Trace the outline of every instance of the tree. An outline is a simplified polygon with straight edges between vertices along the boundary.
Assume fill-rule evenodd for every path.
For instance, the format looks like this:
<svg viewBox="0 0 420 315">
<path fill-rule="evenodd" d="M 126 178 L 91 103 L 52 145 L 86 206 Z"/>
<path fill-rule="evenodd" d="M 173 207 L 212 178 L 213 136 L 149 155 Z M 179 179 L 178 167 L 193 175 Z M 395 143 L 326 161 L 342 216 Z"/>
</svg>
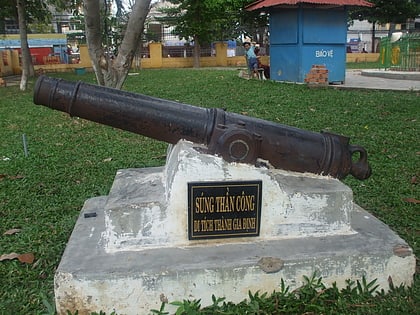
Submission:
<svg viewBox="0 0 420 315">
<path fill-rule="evenodd" d="M 420 8 L 418 0 L 368 0 L 375 5 L 369 8 L 368 7 L 358 8 L 354 9 L 350 11 L 350 16 L 354 19 L 365 20 L 382 24 L 389 23 L 406 23 L 407 19 L 415 17 L 420 14 Z"/>
<path fill-rule="evenodd" d="M 249 12 L 242 9 L 247 5 L 255 0 L 167 0 L 174 6 L 169 6 L 160 10 L 167 16 L 157 19 L 163 23 L 174 27 L 174 33 L 183 39 L 190 40 L 194 43 L 194 67 L 199 67 L 200 63 L 199 57 L 200 45 L 205 44 L 209 44 L 213 41 L 234 38 L 245 32 L 243 27 L 246 21 L 250 21 L 255 22 L 259 15 L 254 12 Z"/>
<path fill-rule="evenodd" d="M 18 21 L 19 27 L 21 51 L 22 75 L 20 85 L 20 90 L 26 90 L 28 78 L 34 75 L 34 70 L 27 40 L 27 23 L 33 21 L 39 14 L 46 13 L 43 11 L 45 7 L 43 3 L 39 3 L 39 7 L 34 10 L 34 1 L 24 0 L 1 0 L 0 3 L 2 7 L 0 15 L 0 19 L 11 18 Z"/>
<path fill-rule="evenodd" d="M 0 11 L 0 18 L 13 17 L 22 22 L 20 30 L 23 36 L 21 42 L 23 50 L 28 50 L 26 36 L 26 24 L 35 21 L 42 21 L 47 22 L 52 15 L 48 10 L 47 4 L 52 5 L 59 11 L 72 10 L 76 12 L 83 2 L 83 11 L 85 15 L 85 28 L 88 47 L 97 79 L 99 84 L 117 88 L 121 88 L 126 78 L 139 43 L 144 26 L 144 22 L 149 10 L 151 0 L 136 0 L 134 3 L 126 25 L 127 27 L 115 58 L 109 51 L 110 46 L 109 37 L 103 35 L 107 35 L 111 28 L 117 24 L 114 18 L 110 18 L 111 14 L 109 10 L 112 0 L 85 0 L 87 1 L 75 0 L 70 1 L 62 0 L 0 0 L 0 5 L 3 7 Z M 33 75 L 33 67 L 29 53 L 22 53 L 23 78 L 25 78 L 21 85 L 26 87 L 27 75 Z M 123 16 L 123 11 L 122 0 L 115 0 L 117 7 L 117 16 Z M 22 9 L 19 18 L 16 9 L 18 3 Z"/>
<path fill-rule="evenodd" d="M 86 36 L 89 54 L 92 61 L 98 84 L 119 89 L 121 88 L 127 76 L 136 52 L 138 48 L 144 27 L 144 23 L 150 8 L 150 4 L 151 0 L 136 0 L 133 5 L 127 21 L 125 32 L 120 45 L 115 56 L 111 53 L 109 45 L 103 42 L 103 34 L 108 32 L 103 22 L 109 13 L 107 6 L 110 1 L 105 1 L 105 6 L 101 5 L 102 1 L 98 0 L 85 0 L 83 6 Z"/>
<path fill-rule="evenodd" d="M 0 12 L 0 19 L 11 18 L 18 21 L 21 47 L 21 52 L 22 74 L 20 86 L 20 90 L 26 90 L 27 86 L 28 78 L 34 76 L 34 69 L 27 39 L 28 30 L 27 25 L 33 22 L 50 22 L 51 14 L 48 8 L 48 4 L 54 4 L 62 8 L 68 7 L 70 5 L 65 0 L 51 0 L 47 1 L 37 0 L 0 0 L 0 4 L 2 8 Z"/>
<path fill-rule="evenodd" d="M 420 14 L 420 6 L 418 0 L 370 0 L 374 5 L 373 7 L 367 8 L 369 7 L 357 8 L 350 11 L 350 18 L 354 20 L 354 19 L 363 20 L 367 20 L 372 23 L 376 23 L 383 24 L 390 23 L 393 25 L 400 23 L 406 23 L 407 19 L 414 18 Z M 389 31 L 392 33 L 392 29 Z"/>
<path fill-rule="evenodd" d="M 31 56 L 27 39 L 27 28 L 26 13 L 25 15 L 26 9 L 26 5 L 25 0 L 17 0 L 17 6 L 19 26 L 21 49 L 22 74 L 20 85 L 20 90 L 24 91 L 27 87 L 27 82 L 29 77 L 34 77 L 34 68 L 32 62 Z"/>
<path fill-rule="evenodd" d="M 375 40 L 374 42 L 375 34 L 375 26 L 377 23 L 382 24 L 390 23 L 389 36 L 395 31 L 395 24 L 402 23 L 406 23 L 407 19 L 414 18 L 420 14 L 420 8 L 419 1 L 409 0 L 368 0 L 376 6 L 370 7 L 356 8 L 350 11 L 349 16 L 351 20 L 366 20 L 372 23 L 372 52 L 375 52 Z"/>
</svg>

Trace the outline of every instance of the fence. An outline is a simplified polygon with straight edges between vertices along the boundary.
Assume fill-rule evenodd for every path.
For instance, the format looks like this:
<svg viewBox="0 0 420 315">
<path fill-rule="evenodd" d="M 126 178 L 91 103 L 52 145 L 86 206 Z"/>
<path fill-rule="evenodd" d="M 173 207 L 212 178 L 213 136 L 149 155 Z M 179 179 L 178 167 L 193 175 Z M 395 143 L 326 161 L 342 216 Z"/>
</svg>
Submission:
<svg viewBox="0 0 420 315">
<path fill-rule="evenodd" d="M 403 71 L 420 71 L 420 34 L 416 33 L 412 33 L 414 34 L 409 34 L 402 37 L 398 40 L 394 42 L 391 42 L 391 39 L 387 37 L 382 39 L 380 45 L 380 64 L 382 68 Z"/>
</svg>

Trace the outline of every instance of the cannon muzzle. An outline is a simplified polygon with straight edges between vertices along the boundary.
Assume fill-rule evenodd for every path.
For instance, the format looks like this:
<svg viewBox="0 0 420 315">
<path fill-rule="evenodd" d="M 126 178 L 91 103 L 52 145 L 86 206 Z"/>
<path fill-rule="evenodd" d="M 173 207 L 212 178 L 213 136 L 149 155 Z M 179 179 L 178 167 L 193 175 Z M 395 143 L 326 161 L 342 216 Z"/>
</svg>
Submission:
<svg viewBox="0 0 420 315">
<path fill-rule="evenodd" d="M 226 161 L 253 164 L 263 159 L 276 168 L 292 171 L 328 175 L 341 179 L 350 174 L 359 179 L 366 179 L 372 174 L 368 164 L 366 150 L 362 147 L 349 144 L 349 138 L 331 133 L 317 133 L 225 111 L 217 108 L 203 108 L 181 103 L 80 82 L 73 82 L 42 76 L 37 80 L 34 90 L 34 103 L 52 108 L 82 118 L 146 136 L 158 140 L 174 144 L 183 139 L 199 144 L 203 144 L 208 148 L 207 153 L 222 156 Z"/>
</svg>

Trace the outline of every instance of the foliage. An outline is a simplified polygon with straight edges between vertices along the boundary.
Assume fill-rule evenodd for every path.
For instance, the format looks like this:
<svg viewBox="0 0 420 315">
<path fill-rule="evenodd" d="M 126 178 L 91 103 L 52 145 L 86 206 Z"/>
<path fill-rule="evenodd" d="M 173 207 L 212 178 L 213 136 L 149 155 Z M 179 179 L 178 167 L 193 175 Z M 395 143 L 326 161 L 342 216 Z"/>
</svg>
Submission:
<svg viewBox="0 0 420 315">
<path fill-rule="evenodd" d="M 164 7 L 159 10 L 165 15 L 157 20 L 164 24 L 174 27 L 173 33 L 190 42 L 194 43 L 194 67 L 200 67 L 199 56 L 199 47 L 205 44 L 209 44 L 216 41 L 231 39 L 235 39 L 242 34 L 248 34 L 260 27 L 266 27 L 268 23 L 266 15 L 261 15 L 257 12 L 249 12 L 244 10 L 244 6 L 254 1 L 246 0 L 189 0 L 185 1 L 179 0 L 168 0 L 173 5 Z"/>
<path fill-rule="evenodd" d="M 85 200 L 94 196 L 107 195 L 117 170 L 123 168 L 137 168 L 164 165 L 167 144 L 133 134 L 65 115 L 59 112 L 33 105 L 31 91 L 20 93 L 17 86 L 2 88 L 0 97 L 0 253 L 33 253 L 35 258 L 32 264 L 11 260 L 0 262 L 0 314 L 26 315 L 51 313 L 53 309 L 53 277 L 71 232 Z M 160 70 L 142 70 L 136 75 L 128 76 L 125 89 L 135 92 L 205 107 L 217 107 L 243 114 L 314 131 L 326 130 L 349 136 L 351 141 L 367 148 L 373 171 L 372 177 L 364 181 L 347 178 L 343 182 L 353 190 L 355 202 L 382 220 L 408 242 L 416 255 L 420 255 L 419 238 L 419 204 L 409 201 L 420 196 L 418 139 L 419 129 L 418 106 L 419 92 L 402 92 L 365 90 L 309 89 L 304 85 L 240 79 L 236 71 L 204 69 L 200 70 L 182 69 Z M 301 314 L 305 312 L 319 314 L 419 314 L 420 278 L 416 276 L 413 288 L 394 287 L 389 294 L 379 292 L 374 297 L 370 294 L 376 284 L 372 279 L 351 282 L 343 289 L 326 287 L 317 277 L 309 276 L 301 288 L 295 291 L 280 283 L 275 293 L 253 292 L 243 302 L 235 304 L 214 296 L 212 306 L 201 305 L 201 301 L 190 301 L 194 305 L 199 303 L 202 314 L 257 314 L 272 314 L 271 309 L 278 309 L 278 314 Z M 83 76 L 66 73 L 53 75 L 75 81 L 80 80 L 95 83 L 94 74 L 88 73 Z M 22 134 L 28 139 L 28 156 L 24 155 Z M 10 229 L 21 229 L 11 236 L 3 234 Z M 178 301 L 185 309 L 193 305 L 184 305 L 184 301 Z"/>
<path fill-rule="evenodd" d="M 40 18 L 46 17 L 50 17 L 51 15 L 48 10 L 45 1 L 35 0 L 27 0 L 23 2 L 25 2 L 25 6 L 27 9 L 27 14 L 26 18 L 29 23 Z M 0 12 L 0 19 L 9 18 L 13 18 L 17 20 L 18 16 L 17 15 L 17 0 L 0 0 L 0 5 L 2 9 Z"/>
<path fill-rule="evenodd" d="M 292 292 L 281 278 L 279 289 L 271 293 L 249 292 L 248 298 L 238 303 L 226 302 L 224 298 L 217 298 L 212 294 L 212 305 L 205 307 L 201 307 L 200 300 L 190 300 L 176 301 L 169 304 L 177 307 L 175 315 L 183 315 L 250 314 L 282 315 L 289 314 L 381 314 L 415 314 L 419 310 L 418 297 L 416 301 L 414 290 L 401 287 L 392 287 L 388 294 L 377 290 L 376 280 L 369 282 L 365 279 L 355 281 L 347 280 L 345 288 L 339 289 L 335 283 L 328 287 L 323 284 L 322 278 L 314 275 L 310 277 L 304 277 L 304 284 Z M 167 314 L 164 302 L 159 310 L 152 310 L 151 313 L 159 315 Z M 393 307 L 391 303 L 393 299 L 407 301 L 402 307 Z"/>
<path fill-rule="evenodd" d="M 25 17 L 27 23 L 32 23 L 49 22 L 51 19 L 51 14 L 49 10 L 45 1 L 37 0 L 27 0 L 19 2 L 24 4 L 26 16 Z M 1 21 L 8 18 L 18 21 L 18 0 L 0 0 L 0 8 L 1 6 L 0 15 L 0 19 Z"/>
<path fill-rule="evenodd" d="M 17 13 L 15 0 L 0 0 L 0 7 L 2 8 L 0 11 L 0 21 L 1 21 L 6 18 L 17 18 Z"/>
<path fill-rule="evenodd" d="M 174 5 L 160 9 L 166 16 L 158 19 L 165 24 L 175 26 L 174 34 L 178 35 L 187 40 L 197 40 L 202 44 L 208 44 L 214 41 L 236 38 L 242 34 L 250 34 L 250 28 L 267 25 L 267 16 L 261 16 L 257 13 L 244 10 L 245 6 L 254 1 L 246 0 L 189 0 L 185 1 L 177 0 L 168 0 Z"/>
<path fill-rule="evenodd" d="M 381 24 L 392 23 L 406 23 L 407 19 L 415 17 L 420 14 L 420 5 L 418 2 L 411 0 L 370 0 L 368 1 L 375 4 L 375 6 L 370 8 L 366 7 L 362 7 L 354 9 L 350 11 L 350 16 L 354 21 L 355 19 L 362 20 L 367 20 L 372 23 L 372 22 Z"/>
<path fill-rule="evenodd" d="M 49 6 L 53 7 L 59 12 L 70 10 L 74 10 L 79 3 L 78 2 L 79 0 L 72 1 L 58 0 L 26 0 L 22 2 L 24 2 L 26 15 L 26 20 L 28 23 L 41 24 L 45 24 L 51 22 L 52 15 Z M 0 20 L 7 18 L 18 19 L 17 12 L 17 0 L 0 0 L 0 7 L 2 8 L 0 11 Z"/>
</svg>

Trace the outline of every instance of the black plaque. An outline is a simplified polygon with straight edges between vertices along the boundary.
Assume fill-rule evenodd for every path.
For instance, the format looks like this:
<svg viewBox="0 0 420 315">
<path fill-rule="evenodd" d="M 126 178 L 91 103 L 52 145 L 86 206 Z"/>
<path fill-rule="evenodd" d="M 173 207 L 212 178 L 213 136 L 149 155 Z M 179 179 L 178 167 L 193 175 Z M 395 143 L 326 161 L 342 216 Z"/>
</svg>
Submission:
<svg viewBox="0 0 420 315">
<path fill-rule="evenodd" d="M 188 183 L 188 232 L 190 240 L 218 238 L 246 237 L 259 236 L 260 230 L 262 181 L 237 181 L 233 182 L 196 182 Z"/>
</svg>

